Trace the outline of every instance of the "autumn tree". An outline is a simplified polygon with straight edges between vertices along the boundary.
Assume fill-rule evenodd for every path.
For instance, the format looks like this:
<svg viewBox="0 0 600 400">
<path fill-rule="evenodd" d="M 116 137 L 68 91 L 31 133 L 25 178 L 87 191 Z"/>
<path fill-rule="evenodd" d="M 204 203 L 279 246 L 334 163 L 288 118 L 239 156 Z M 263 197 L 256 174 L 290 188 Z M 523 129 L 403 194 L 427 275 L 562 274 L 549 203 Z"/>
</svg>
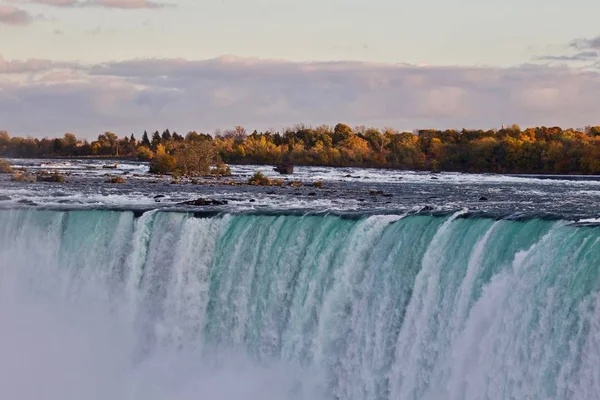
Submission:
<svg viewBox="0 0 600 400">
<path fill-rule="evenodd" d="M 353 128 L 341 122 L 333 127 L 322 125 L 315 128 L 301 123 L 278 131 L 272 129 L 265 131 L 253 130 L 250 135 L 241 124 L 225 132 L 216 131 L 214 137 L 208 134 L 191 131 L 184 137 L 167 129 L 160 134 L 156 130 L 151 141 L 145 130 L 139 143 L 133 135 L 119 138 L 115 133 L 105 132 L 92 141 L 79 140 L 72 132 L 56 138 L 11 137 L 6 131 L 0 131 L 0 156 L 11 157 L 99 156 L 130 157 L 151 161 L 154 170 L 164 173 L 205 174 L 214 172 L 219 160 L 235 163 L 277 164 L 287 162 L 302 165 L 363 166 L 425 170 L 515 173 L 574 173 L 591 174 L 600 173 L 600 126 L 588 126 L 583 129 L 562 128 L 557 126 L 543 126 L 524 128 L 512 124 L 499 130 L 465 129 L 423 129 L 412 132 L 400 132 L 390 128 L 379 129 L 362 125 Z"/>
<path fill-rule="evenodd" d="M 163 145 L 159 143 L 156 148 L 156 153 L 150 164 L 149 171 L 155 174 L 168 174 L 172 173 L 176 170 L 177 164 L 175 157 L 167 153 Z"/>
<path fill-rule="evenodd" d="M 332 136 L 333 141 L 333 145 L 337 145 L 338 143 L 342 142 L 350 137 L 353 133 L 352 128 L 348 125 L 342 123 L 338 123 L 335 127 Z"/>
<path fill-rule="evenodd" d="M 10 140 L 10 136 L 8 132 L 4 130 L 3 130 L 1 131 L 0 132 L 0 155 L 6 155 L 8 151 L 9 146 L 11 142 Z"/>
</svg>

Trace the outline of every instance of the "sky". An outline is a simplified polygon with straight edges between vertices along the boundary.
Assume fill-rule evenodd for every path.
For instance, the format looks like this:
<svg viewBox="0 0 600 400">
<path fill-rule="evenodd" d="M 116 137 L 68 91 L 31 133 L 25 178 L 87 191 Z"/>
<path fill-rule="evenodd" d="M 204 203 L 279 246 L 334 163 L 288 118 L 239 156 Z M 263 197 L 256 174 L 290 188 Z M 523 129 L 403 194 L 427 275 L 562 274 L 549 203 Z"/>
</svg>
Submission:
<svg viewBox="0 0 600 400">
<path fill-rule="evenodd" d="M 428 0 L 419 2 L 399 0 L 97 0 L 0 0 L 0 129 L 15 135 L 55 136 L 70 132 L 90 139 L 107 130 L 122 135 L 150 130 L 211 131 L 240 124 L 250 129 L 279 129 L 299 123 L 313 125 L 343 123 L 410 130 L 418 128 L 490 128 L 508 124 L 582 127 L 600 124 L 600 28 L 596 20 L 600 12 L 600 2 L 587 0 L 517 0 Z"/>
</svg>

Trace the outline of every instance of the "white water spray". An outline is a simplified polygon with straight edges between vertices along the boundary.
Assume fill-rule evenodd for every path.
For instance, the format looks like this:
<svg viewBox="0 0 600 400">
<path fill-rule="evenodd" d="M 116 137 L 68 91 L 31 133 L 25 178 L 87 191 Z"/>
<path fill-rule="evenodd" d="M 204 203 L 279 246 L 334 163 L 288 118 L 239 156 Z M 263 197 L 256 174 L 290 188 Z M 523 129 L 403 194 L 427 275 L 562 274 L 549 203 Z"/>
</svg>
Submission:
<svg viewBox="0 0 600 400">
<path fill-rule="evenodd" d="M 539 220 L 524 222 L 419 216 L 377 216 L 355 220 L 329 216 L 225 216 L 199 219 L 187 214 L 151 212 L 135 218 L 131 212 L 3 210 L 0 215 L 0 397 L 10 399 L 224 399 L 312 399 L 375 400 L 400 399 L 586 399 L 600 397 L 598 361 L 600 357 L 599 287 L 600 236 L 597 229 Z"/>
</svg>

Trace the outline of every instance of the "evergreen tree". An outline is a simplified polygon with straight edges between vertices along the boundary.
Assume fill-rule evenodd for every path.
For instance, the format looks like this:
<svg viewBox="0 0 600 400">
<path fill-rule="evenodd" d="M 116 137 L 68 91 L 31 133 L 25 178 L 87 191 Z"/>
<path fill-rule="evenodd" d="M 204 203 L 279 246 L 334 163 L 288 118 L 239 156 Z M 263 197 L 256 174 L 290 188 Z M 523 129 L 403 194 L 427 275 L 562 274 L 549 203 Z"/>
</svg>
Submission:
<svg viewBox="0 0 600 400">
<path fill-rule="evenodd" d="M 161 144 L 161 137 L 159 132 L 157 131 L 156 130 L 152 137 L 152 142 L 151 142 L 153 149 L 156 149 L 159 144 Z"/>
<path fill-rule="evenodd" d="M 162 140 L 165 141 L 170 141 L 172 137 L 170 132 L 169 129 L 166 129 L 162 134 Z"/>
<path fill-rule="evenodd" d="M 142 140 L 141 144 L 145 146 L 150 147 L 151 145 L 147 132 L 148 131 L 144 131 L 142 138 Z"/>
</svg>

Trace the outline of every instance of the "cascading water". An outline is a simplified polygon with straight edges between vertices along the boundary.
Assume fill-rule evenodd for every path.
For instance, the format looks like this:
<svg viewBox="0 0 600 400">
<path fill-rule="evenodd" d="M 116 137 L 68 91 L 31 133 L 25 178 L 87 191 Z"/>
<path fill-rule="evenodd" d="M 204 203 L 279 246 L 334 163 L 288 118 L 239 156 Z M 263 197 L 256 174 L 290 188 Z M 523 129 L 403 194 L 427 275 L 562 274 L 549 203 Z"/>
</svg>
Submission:
<svg viewBox="0 0 600 400">
<path fill-rule="evenodd" d="M 600 271 L 600 229 L 573 226 L 561 221 L 518 221 L 432 216 L 372 216 L 356 220 L 332 216 L 226 215 L 201 219 L 184 213 L 148 212 L 136 218 L 132 212 L 88 211 L 1 210 L 0 215 L 0 397 L 10 399 L 323 399 L 362 400 L 419 399 L 590 399 L 600 397 Z"/>
</svg>

